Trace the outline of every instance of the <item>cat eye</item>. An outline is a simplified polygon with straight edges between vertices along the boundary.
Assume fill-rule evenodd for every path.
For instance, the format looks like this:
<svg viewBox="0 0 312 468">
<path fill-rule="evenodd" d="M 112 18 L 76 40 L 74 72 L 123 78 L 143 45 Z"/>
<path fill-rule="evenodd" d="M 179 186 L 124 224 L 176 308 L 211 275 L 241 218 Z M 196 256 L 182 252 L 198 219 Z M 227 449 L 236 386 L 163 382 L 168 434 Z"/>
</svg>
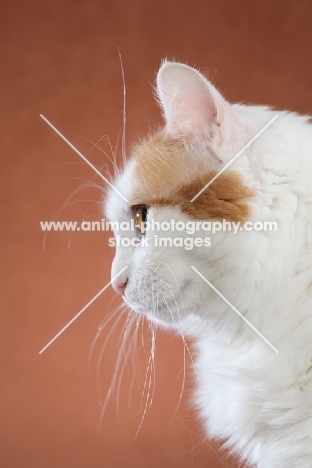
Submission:
<svg viewBox="0 0 312 468">
<path fill-rule="evenodd" d="M 145 235 L 146 233 L 146 226 L 147 214 L 149 209 L 149 205 L 138 205 L 133 207 L 135 223 L 135 227 L 139 229 L 141 235 Z"/>
</svg>

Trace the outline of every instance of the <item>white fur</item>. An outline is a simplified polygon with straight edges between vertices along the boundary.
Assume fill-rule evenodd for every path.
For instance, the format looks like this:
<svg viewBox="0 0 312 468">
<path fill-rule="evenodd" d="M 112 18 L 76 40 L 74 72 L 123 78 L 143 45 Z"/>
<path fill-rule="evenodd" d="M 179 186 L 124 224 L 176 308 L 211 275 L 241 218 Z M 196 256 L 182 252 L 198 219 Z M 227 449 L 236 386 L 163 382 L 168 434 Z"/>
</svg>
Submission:
<svg viewBox="0 0 312 468">
<path fill-rule="evenodd" d="M 278 232 L 221 232 L 211 235 L 211 248 L 198 248 L 188 251 L 182 248 L 162 249 L 154 247 L 122 248 L 117 250 L 112 269 L 113 277 L 127 264 L 122 280 L 128 280 L 124 299 L 134 310 L 193 338 L 197 353 L 196 364 L 198 379 L 194 402 L 208 436 L 227 440 L 225 444 L 251 466 L 262 468 L 312 468 L 312 272 L 310 267 L 312 255 L 312 127 L 307 117 L 257 106 L 229 105 L 209 82 L 195 70 L 180 64 L 165 62 L 158 73 L 157 92 L 164 111 L 167 132 L 175 138 L 189 136 L 210 146 L 221 161 L 220 168 L 227 162 L 277 113 L 278 118 L 230 167 L 241 173 L 247 185 L 256 191 L 256 197 L 250 200 L 253 220 L 277 220 Z M 280 351 L 277 355 L 191 268 L 192 264 Z M 115 192 L 111 191 L 107 203 L 107 214 L 112 221 L 131 219 L 131 210 Z M 135 162 L 130 162 L 116 184 L 128 199 L 135 188 Z M 148 216 L 157 220 L 189 220 L 177 207 L 152 207 Z M 182 236 L 177 232 L 157 232 L 159 236 Z M 193 235 L 206 237 L 208 233 L 197 233 Z M 212 163 L 207 159 L 206 164 L 208 171 Z M 147 236 L 153 237 L 155 233 L 148 232 Z"/>
</svg>

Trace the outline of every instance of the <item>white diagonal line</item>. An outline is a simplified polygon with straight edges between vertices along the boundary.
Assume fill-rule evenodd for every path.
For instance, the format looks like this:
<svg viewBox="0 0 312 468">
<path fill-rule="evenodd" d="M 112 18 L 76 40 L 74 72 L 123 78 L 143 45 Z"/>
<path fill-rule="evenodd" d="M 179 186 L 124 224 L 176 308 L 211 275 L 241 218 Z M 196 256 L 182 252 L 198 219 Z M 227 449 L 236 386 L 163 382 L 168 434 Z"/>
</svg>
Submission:
<svg viewBox="0 0 312 468">
<path fill-rule="evenodd" d="M 51 122 L 41 114 L 40 115 L 40 116 L 57 134 L 75 151 L 92 169 L 110 186 L 124 201 L 129 202 L 129 200 L 104 176 L 82 153 L 66 138 L 64 136 L 59 130 L 57 130 Z"/>
<path fill-rule="evenodd" d="M 192 202 L 196 200 L 221 174 L 243 153 L 264 131 L 278 118 L 278 115 L 274 115 L 276 116 L 270 120 L 270 122 L 265 125 L 249 142 L 219 171 L 202 189 L 189 201 Z"/>
<path fill-rule="evenodd" d="M 105 285 L 85 306 L 61 329 L 47 345 L 43 347 L 39 353 L 40 355 L 70 326 L 87 308 L 101 295 L 120 274 L 129 266 L 125 266 L 117 275 L 112 278 L 110 282 Z"/>
<path fill-rule="evenodd" d="M 208 281 L 194 266 L 190 266 L 208 285 L 228 304 L 239 316 L 242 319 L 261 337 L 276 353 L 280 353 L 279 352 L 261 333 L 243 316 L 226 298 Z"/>
</svg>

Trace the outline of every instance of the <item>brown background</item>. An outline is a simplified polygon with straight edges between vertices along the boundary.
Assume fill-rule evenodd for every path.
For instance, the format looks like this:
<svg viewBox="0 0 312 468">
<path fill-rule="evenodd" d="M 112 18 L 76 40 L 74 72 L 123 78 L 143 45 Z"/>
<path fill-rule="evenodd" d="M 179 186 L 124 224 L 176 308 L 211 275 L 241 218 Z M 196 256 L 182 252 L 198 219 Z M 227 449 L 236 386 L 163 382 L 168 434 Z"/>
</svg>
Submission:
<svg viewBox="0 0 312 468">
<path fill-rule="evenodd" d="M 53 219 L 100 219 L 101 190 L 85 188 L 74 196 L 75 205 L 63 206 L 68 196 L 85 181 L 103 182 L 79 158 L 38 116 L 41 112 L 80 149 L 96 165 L 109 170 L 109 160 L 101 150 L 109 152 L 109 145 L 103 141 L 92 151 L 92 143 L 107 135 L 115 146 L 121 128 L 123 95 L 118 46 L 122 54 L 127 90 L 127 145 L 161 121 L 160 114 L 152 97 L 151 86 L 162 57 L 180 60 L 203 69 L 230 101 L 267 104 L 304 113 L 312 112 L 311 88 L 312 84 L 311 45 L 312 1 L 263 0 L 259 2 L 244 1 L 176 0 L 128 0 L 17 1 L 1 2 L 1 99 L 0 103 L 1 163 L 1 325 L 0 466 L 5 468 L 100 467 L 210 467 L 235 466 L 234 462 L 216 450 L 216 445 L 201 442 L 202 433 L 188 402 L 193 379 L 188 378 L 182 401 L 175 413 L 182 384 L 183 348 L 179 339 L 158 333 L 156 355 L 156 383 L 153 403 L 135 439 L 144 407 L 141 402 L 147 358 L 139 336 L 137 351 L 138 371 L 134 372 L 130 360 L 120 387 L 119 405 L 114 391 L 97 436 L 97 426 L 100 412 L 96 387 L 96 363 L 111 326 L 104 330 L 94 351 L 90 369 L 87 362 L 90 347 L 99 325 L 118 302 L 110 288 L 40 356 L 39 350 L 109 281 L 113 251 L 106 246 L 109 233 L 52 233 L 47 236 L 44 250 L 39 221 Z M 112 377 L 124 320 L 123 316 L 104 351 L 100 379 L 103 396 L 107 390 Z M 148 334 L 143 331 L 147 355 L 149 349 Z M 133 376 L 135 381 L 129 403 L 128 398 Z"/>
</svg>

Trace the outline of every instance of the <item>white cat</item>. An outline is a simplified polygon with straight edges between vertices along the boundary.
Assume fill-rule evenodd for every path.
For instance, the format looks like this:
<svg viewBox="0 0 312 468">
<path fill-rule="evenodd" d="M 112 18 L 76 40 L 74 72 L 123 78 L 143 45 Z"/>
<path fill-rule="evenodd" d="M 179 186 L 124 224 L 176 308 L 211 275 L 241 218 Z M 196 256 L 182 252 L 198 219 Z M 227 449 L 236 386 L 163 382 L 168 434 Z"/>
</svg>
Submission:
<svg viewBox="0 0 312 468">
<path fill-rule="evenodd" d="M 164 62 L 158 73 L 156 91 L 165 118 L 165 127 L 135 146 L 121 176 L 113 182 L 128 202 L 111 189 L 106 204 L 106 214 L 111 221 L 129 221 L 135 218 L 140 226 L 137 230 L 116 230 L 115 234 L 130 240 L 140 236 L 144 242 L 134 247 L 118 246 L 112 268 L 113 277 L 126 266 L 126 270 L 112 283 L 133 310 L 148 317 L 151 321 L 173 329 L 193 339 L 197 353 L 195 361 L 197 375 L 194 402 L 208 436 L 225 440 L 225 445 L 248 465 L 263 468 L 312 468 L 312 271 L 310 267 L 312 256 L 312 127 L 308 117 L 288 112 L 277 112 L 264 106 L 230 105 L 208 80 L 194 69 L 180 63 Z M 225 220 L 241 224 L 236 234 L 227 229 L 209 233 L 200 221 L 220 221 Z M 276 222 L 277 230 L 244 230 L 244 222 Z M 144 230 L 144 223 L 153 221 L 167 221 L 173 230 Z M 279 116 L 219 175 L 220 170 L 272 120 L 275 115 Z M 191 234 L 178 229 L 191 220 L 199 230 Z M 195 200 L 191 201 L 214 176 L 213 181 Z M 167 247 L 159 247 L 159 238 L 166 238 Z"/>
</svg>

